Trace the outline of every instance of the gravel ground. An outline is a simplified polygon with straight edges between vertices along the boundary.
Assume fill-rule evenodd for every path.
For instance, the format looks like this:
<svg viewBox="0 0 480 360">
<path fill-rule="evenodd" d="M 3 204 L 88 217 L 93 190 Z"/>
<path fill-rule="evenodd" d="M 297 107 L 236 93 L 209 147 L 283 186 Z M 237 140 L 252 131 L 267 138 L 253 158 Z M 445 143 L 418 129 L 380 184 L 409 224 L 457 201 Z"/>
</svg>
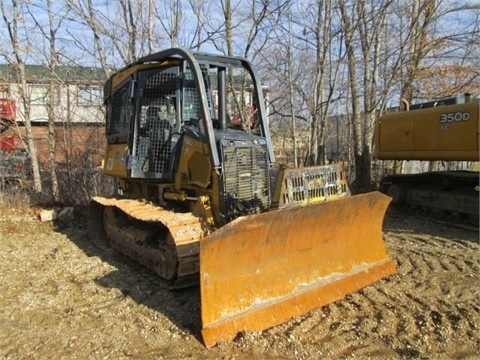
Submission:
<svg viewBox="0 0 480 360">
<path fill-rule="evenodd" d="M 32 211 L 15 212 L 2 207 L 0 216 L 0 359 L 33 359 L 58 358 L 71 359 L 124 358 L 147 359 L 175 358 L 188 359 L 298 359 L 331 358 L 480 358 L 479 335 L 479 254 L 478 232 L 436 222 L 431 219 L 389 211 L 384 224 L 384 237 L 388 252 L 398 267 L 398 273 L 342 300 L 265 331 L 242 333 L 233 341 L 206 350 L 200 338 L 199 288 L 169 292 L 155 275 L 108 248 L 98 248 L 92 244 L 86 231 L 85 220 L 80 216 L 67 225 L 39 221 Z"/>
</svg>

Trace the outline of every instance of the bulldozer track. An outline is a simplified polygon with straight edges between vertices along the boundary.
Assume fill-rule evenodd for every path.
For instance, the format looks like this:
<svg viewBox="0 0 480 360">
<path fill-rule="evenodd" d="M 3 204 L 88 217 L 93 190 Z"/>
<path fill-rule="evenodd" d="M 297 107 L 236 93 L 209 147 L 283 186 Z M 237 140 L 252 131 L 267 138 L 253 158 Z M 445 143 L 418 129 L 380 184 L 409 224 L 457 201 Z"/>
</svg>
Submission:
<svg viewBox="0 0 480 360">
<path fill-rule="evenodd" d="M 156 205 L 140 200 L 98 197 L 94 197 L 92 200 L 103 207 L 103 227 L 107 239 L 111 246 L 123 254 L 152 270 L 164 279 L 170 281 L 172 288 L 183 288 L 198 284 L 199 262 L 199 241 L 211 231 L 201 220 L 190 213 L 181 213 L 164 209 Z"/>
</svg>

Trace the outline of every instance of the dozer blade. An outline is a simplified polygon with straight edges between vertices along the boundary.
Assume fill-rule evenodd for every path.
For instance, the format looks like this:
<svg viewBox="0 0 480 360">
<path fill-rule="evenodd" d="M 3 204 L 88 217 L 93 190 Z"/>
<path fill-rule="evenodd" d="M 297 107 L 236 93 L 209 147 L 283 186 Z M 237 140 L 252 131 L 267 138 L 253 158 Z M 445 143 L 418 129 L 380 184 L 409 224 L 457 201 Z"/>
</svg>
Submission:
<svg viewBox="0 0 480 360">
<path fill-rule="evenodd" d="M 238 332 L 262 330 L 276 325 L 321 306 L 328 304 L 396 272 L 396 267 L 388 257 L 382 239 L 382 223 L 390 198 L 378 192 L 351 196 L 328 202 L 275 211 L 239 218 L 216 231 L 200 242 L 200 272 L 202 335 L 206 346 L 211 347 L 217 343 L 233 339 Z"/>
</svg>

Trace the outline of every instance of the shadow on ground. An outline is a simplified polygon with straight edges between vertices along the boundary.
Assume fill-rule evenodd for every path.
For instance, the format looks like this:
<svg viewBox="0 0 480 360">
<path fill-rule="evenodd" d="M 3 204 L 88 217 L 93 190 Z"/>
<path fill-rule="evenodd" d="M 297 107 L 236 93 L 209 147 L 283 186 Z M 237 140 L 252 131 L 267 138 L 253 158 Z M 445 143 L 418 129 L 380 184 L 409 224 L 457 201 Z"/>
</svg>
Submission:
<svg viewBox="0 0 480 360">
<path fill-rule="evenodd" d="M 466 219 L 453 216 L 440 216 L 434 213 L 417 208 L 412 208 L 405 206 L 390 206 L 387 211 L 383 225 L 383 232 L 409 233 L 422 234 L 433 236 L 446 237 L 459 242 L 467 241 L 472 242 L 478 242 L 479 226 L 471 225 Z"/>
<path fill-rule="evenodd" d="M 143 305 L 168 317 L 173 324 L 183 331 L 191 334 L 201 342 L 200 293 L 199 286 L 178 290 L 172 290 L 168 288 L 168 284 L 151 271 L 111 248 L 107 245 L 92 241 L 88 228 L 87 215 L 83 212 L 78 212 L 74 221 L 67 224 L 55 222 L 55 230 L 65 235 L 89 257 L 95 256 L 117 269 L 104 276 L 95 279 L 96 283 L 108 289 L 119 289 L 123 295 L 132 299 L 138 304 Z"/>
</svg>

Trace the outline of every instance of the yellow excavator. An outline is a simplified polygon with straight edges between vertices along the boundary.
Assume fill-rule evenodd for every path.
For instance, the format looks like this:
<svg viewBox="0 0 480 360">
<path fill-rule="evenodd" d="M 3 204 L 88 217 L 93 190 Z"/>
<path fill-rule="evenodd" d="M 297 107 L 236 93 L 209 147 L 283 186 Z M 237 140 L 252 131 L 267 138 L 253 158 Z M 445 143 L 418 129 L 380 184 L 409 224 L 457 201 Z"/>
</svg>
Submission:
<svg viewBox="0 0 480 360">
<path fill-rule="evenodd" d="M 396 272 L 396 267 L 387 255 L 382 238 L 382 223 L 390 198 L 378 192 L 351 196 L 343 171 L 337 164 L 293 169 L 276 165 L 268 124 L 262 87 L 249 61 L 243 58 L 191 52 L 180 48 L 171 48 L 144 57 L 113 74 L 105 84 L 104 97 L 106 108 L 106 149 L 103 171 L 117 180 L 118 195 L 93 197 L 90 206 L 90 224 L 93 237 L 104 237 L 111 246 L 156 272 L 174 289 L 200 284 L 202 335 L 206 347 L 232 339 L 240 332 L 266 329 L 343 297 Z"/>
<path fill-rule="evenodd" d="M 388 174 L 381 179 L 380 190 L 393 198 L 392 204 L 402 204 L 429 209 L 443 218 L 453 214 L 457 220 L 464 222 L 465 218 L 472 225 L 479 225 L 479 182 L 478 161 L 480 160 L 479 141 L 480 98 L 472 98 L 470 94 L 412 105 L 406 104 L 406 111 L 388 113 L 377 120 L 375 135 L 375 158 L 383 160 L 398 160 L 439 161 L 446 162 L 445 170 L 420 172 L 409 174 Z M 477 169 L 471 165 L 469 170 L 449 170 L 448 165 L 458 161 L 476 163 Z"/>
</svg>

